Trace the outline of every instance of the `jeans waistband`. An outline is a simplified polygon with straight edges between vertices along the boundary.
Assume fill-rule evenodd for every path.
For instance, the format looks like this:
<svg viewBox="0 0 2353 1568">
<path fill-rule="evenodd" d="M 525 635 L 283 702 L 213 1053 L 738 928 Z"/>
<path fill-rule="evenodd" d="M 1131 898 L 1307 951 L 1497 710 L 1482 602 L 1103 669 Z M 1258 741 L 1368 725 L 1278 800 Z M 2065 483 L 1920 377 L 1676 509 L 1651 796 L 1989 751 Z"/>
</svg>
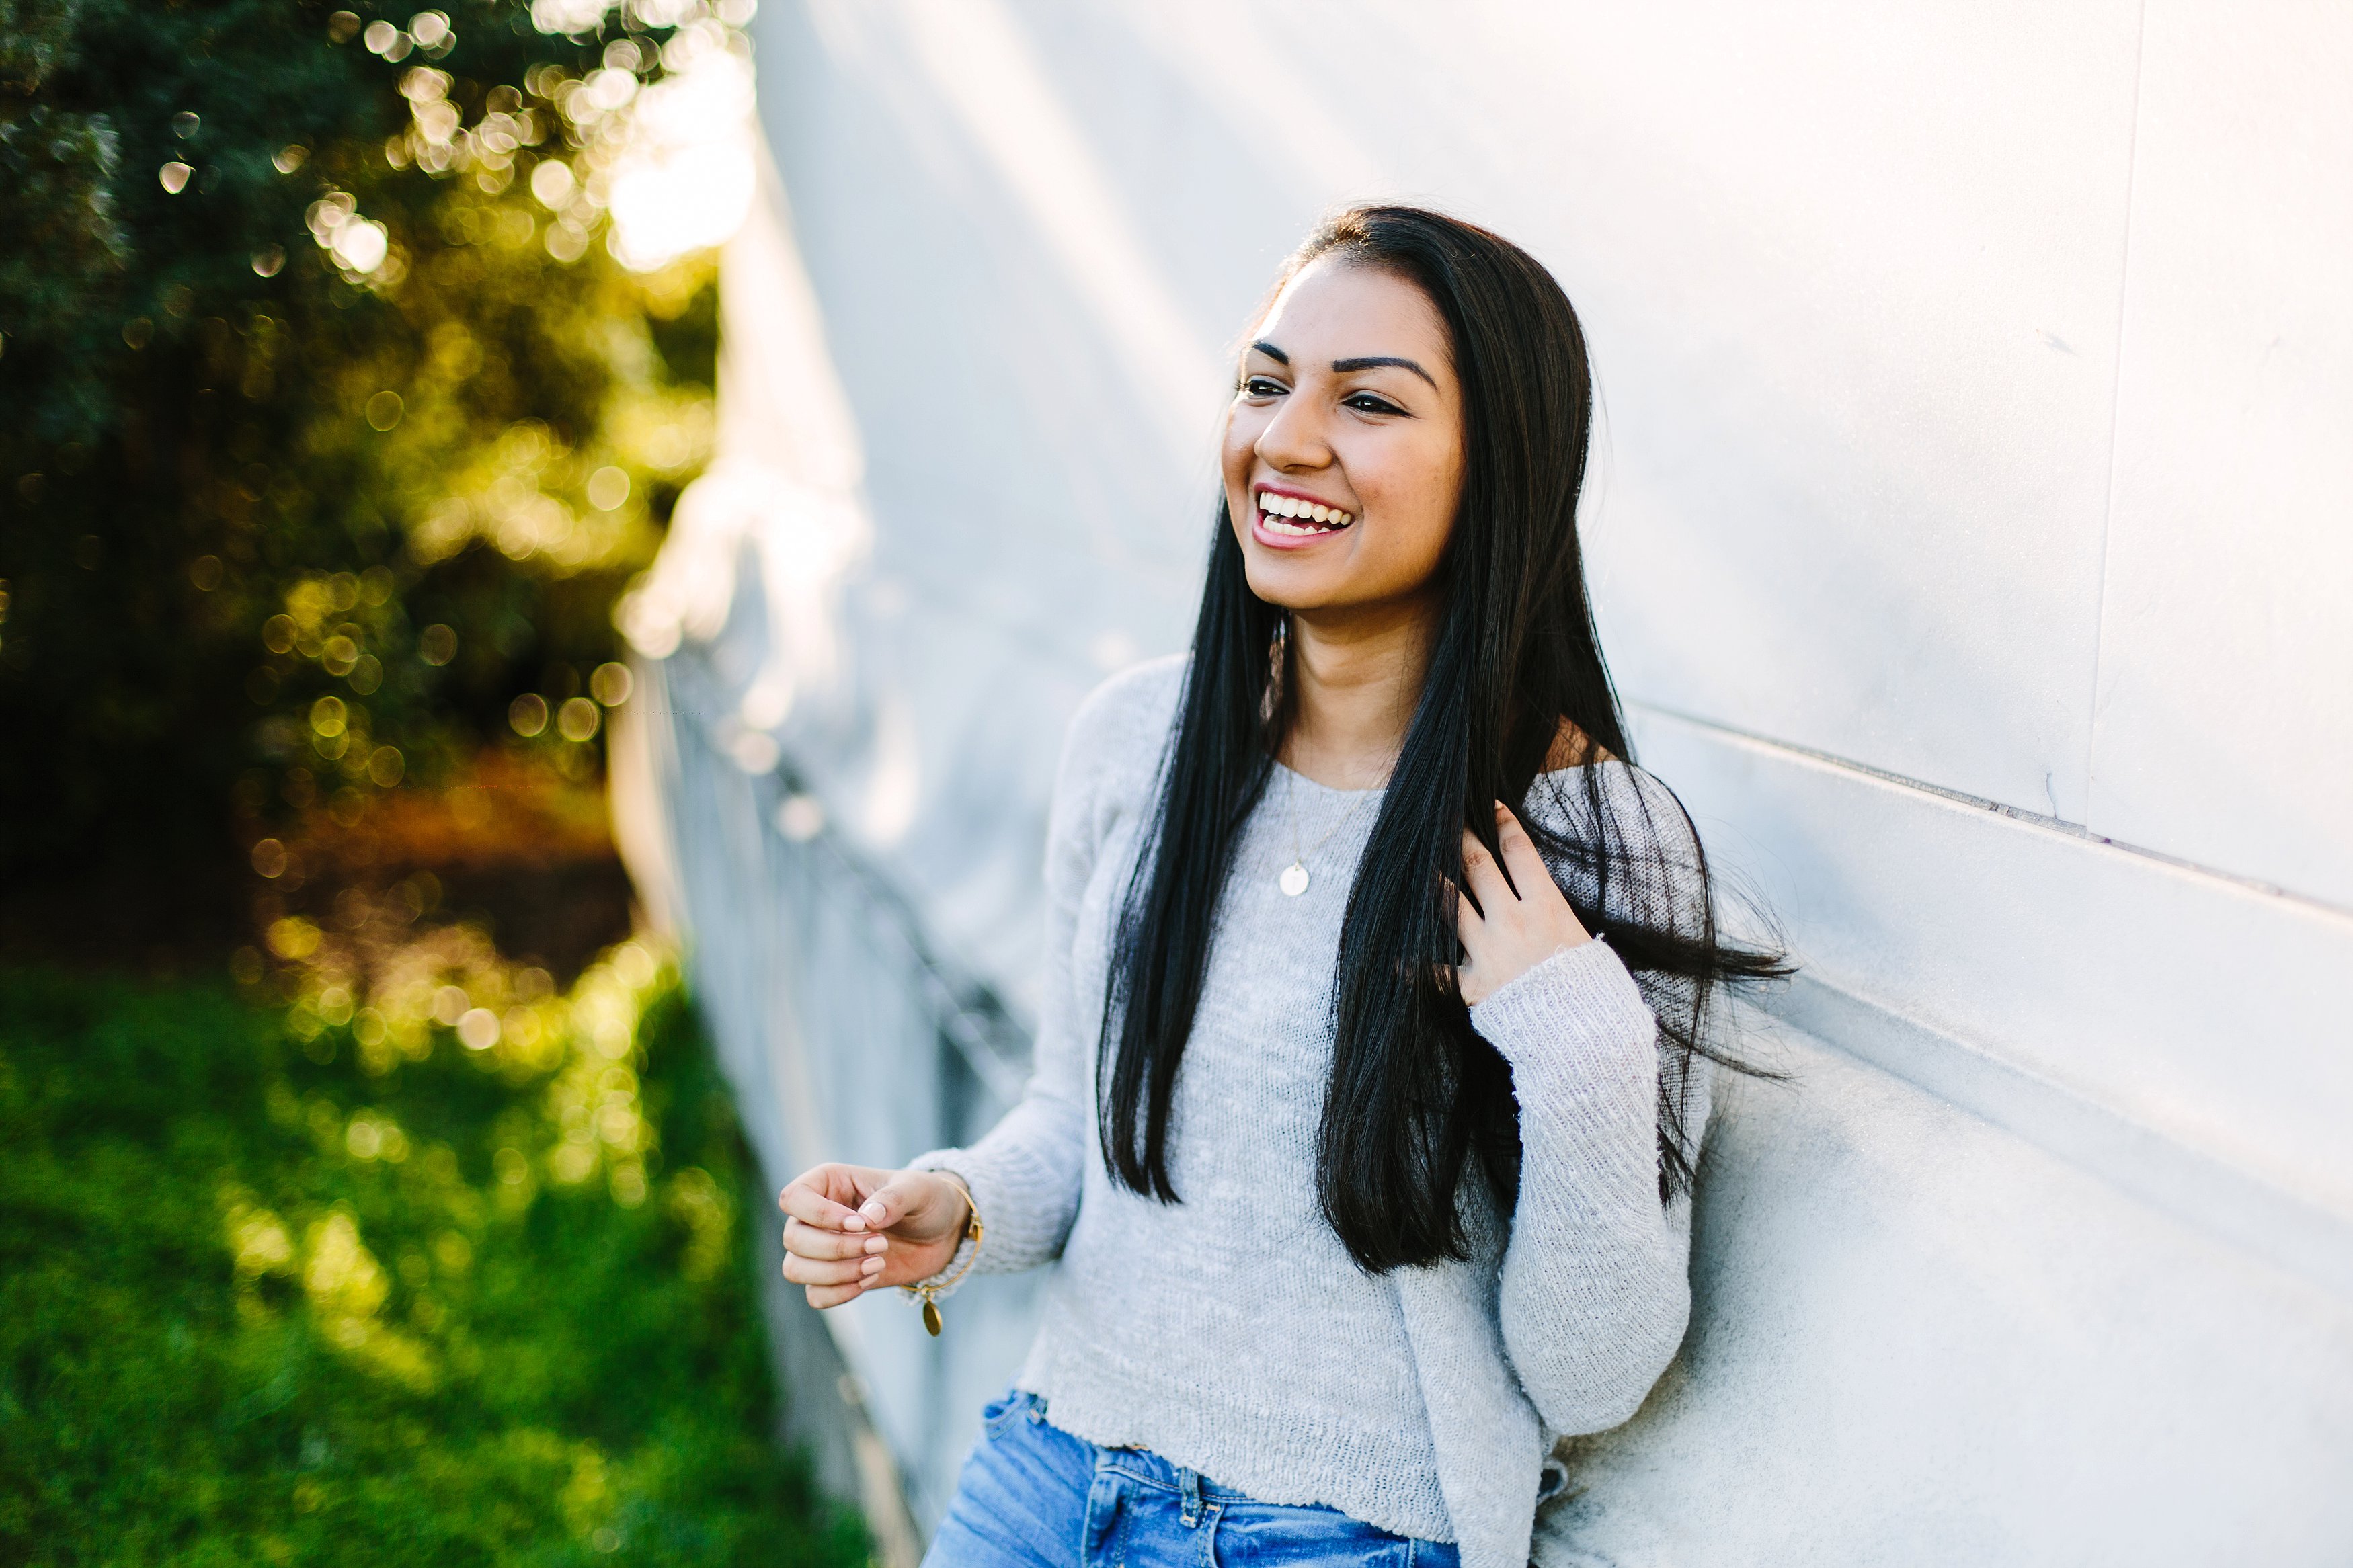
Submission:
<svg viewBox="0 0 2353 1568">
<path fill-rule="evenodd" d="M 1237 1489 L 1222 1486 L 1196 1471 L 1178 1466 L 1149 1449 L 1134 1447 L 1112 1447 L 1088 1443 L 1094 1453 L 1096 1470 L 1113 1470 L 1137 1483 L 1162 1489 L 1187 1499 L 1223 1505 L 1255 1503 L 1258 1500 Z M 1022 1417 L 1040 1421 L 1050 1421 L 1048 1401 L 1041 1395 L 1025 1390 L 1014 1392 L 1007 1418 Z"/>
<path fill-rule="evenodd" d="M 1250 1504 L 1257 1500 L 1240 1490 L 1221 1486 L 1197 1472 L 1176 1465 L 1145 1448 L 1108 1448 L 1098 1446 L 1097 1470 L 1112 1470 L 1141 1484 L 1163 1489 L 1183 1497 L 1222 1505 Z"/>
</svg>

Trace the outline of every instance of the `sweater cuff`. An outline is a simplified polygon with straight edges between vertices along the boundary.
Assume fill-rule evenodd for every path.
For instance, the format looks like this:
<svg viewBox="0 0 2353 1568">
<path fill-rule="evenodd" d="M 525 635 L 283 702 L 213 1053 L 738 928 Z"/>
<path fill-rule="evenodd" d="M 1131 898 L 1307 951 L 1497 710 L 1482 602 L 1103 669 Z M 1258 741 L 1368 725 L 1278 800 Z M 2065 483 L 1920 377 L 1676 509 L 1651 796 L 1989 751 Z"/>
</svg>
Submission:
<svg viewBox="0 0 2353 1568">
<path fill-rule="evenodd" d="M 968 1223 L 965 1236 L 946 1263 L 931 1276 L 900 1289 L 912 1299 L 917 1287 L 932 1288 L 944 1279 L 953 1279 L 956 1283 L 934 1289 L 935 1297 L 945 1300 L 969 1277 L 968 1263 L 976 1265 L 978 1250 L 987 1245 L 987 1221 L 992 1205 L 984 1194 L 985 1182 L 976 1173 L 979 1163 L 972 1160 L 968 1150 L 952 1148 L 929 1152 L 908 1163 L 907 1169 L 950 1174 L 961 1181 L 969 1195 L 974 1215 L 981 1221 L 982 1239 L 975 1241 Z"/>
<path fill-rule="evenodd" d="M 1613 1056 L 1639 1045 L 1645 1054 L 1654 1047 L 1656 1022 L 1633 978 L 1606 941 L 1596 938 L 1572 948 L 1562 948 L 1510 981 L 1469 1010 L 1473 1030 L 1489 1041 L 1514 1069 L 1537 1063 Z"/>
</svg>

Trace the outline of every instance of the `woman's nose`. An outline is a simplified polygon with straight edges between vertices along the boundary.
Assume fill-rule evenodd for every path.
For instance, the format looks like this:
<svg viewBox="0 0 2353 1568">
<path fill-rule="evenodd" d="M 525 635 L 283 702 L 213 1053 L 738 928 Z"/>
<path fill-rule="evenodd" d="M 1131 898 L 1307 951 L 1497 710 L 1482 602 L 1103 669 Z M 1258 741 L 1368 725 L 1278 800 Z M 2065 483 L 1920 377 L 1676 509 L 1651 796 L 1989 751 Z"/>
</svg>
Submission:
<svg viewBox="0 0 2353 1568">
<path fill-rule="evenodd" d="M 1307 400 L 1295 394 L 1283 400 L 1270 424 L 1263 429 L 1254 447 L 1261 459 L 1282 472 L 1324 467 L 1331 461 L 1331 452 L 1321 417 Z"/>
</svg>

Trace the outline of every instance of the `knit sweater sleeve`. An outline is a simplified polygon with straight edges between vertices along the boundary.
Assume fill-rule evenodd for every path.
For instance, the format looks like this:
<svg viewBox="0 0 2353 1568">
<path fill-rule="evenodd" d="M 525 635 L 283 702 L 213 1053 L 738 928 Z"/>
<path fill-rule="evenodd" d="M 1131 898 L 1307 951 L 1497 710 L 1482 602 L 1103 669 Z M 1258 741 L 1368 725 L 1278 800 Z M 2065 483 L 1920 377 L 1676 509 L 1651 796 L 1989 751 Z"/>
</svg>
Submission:
<svg viewBox="0 0 2353 1568">
<path fill-rule="evenodd" d="M 1499 1280 L 1498 1312 L 1505 1352 L 1539 1414 L 1556 1434 L 1581 1434 L 1617 1426 L 1634 1414 L 1680 1347 L 1690 1312 L 1690 1198 L 1661 1201 L 1658 1149 L 1661 1075 L 1683 1071 L 1631 973 L 1605 940 L 1556 952 L 1472 1008 L 1472 1026 L 1502 1054 L 1513 1072 L 1523 1146 L 1523 1174 Z M 1708 1062 L 1693 1058 L 1687 1081 L 1670 1078 L 1683 1106 L 1683 1142 L 1694 1158 L 1709 1111 Z M 1695 862 L 1683 846 L 1669 846 L 1656 863 L 1686 879 Z"/>
<path fill-rule="evenodd" d="M 1092 1142 L 1091 1059 L 1098 1021 L 1081 1008 L 1073 957 L 1078 921 L 1106 837 L 1132 792 L 1120 787 L 1139 756 L 1152 756 L 1155 700 L 1170 677 L 1157 660 L 1099 687 L 1073 716 L 1060 762 L 1049 818 L 1044 879 L 1046 899 L 1043 986 L 1030 1076 L 1020 1098 L 987 1134 L 967 1148 L 934 1150 L 910 1162 L 910 1168 L 947 1172 L 965 1181 L 985 1231 L 976 1258 L 960 1250 L 937 1277 L 958 1276 L 969 1258 L 976 1273 L 1010 1273 L 1057 1259 L 1076 1218 Z"/>
</svg>

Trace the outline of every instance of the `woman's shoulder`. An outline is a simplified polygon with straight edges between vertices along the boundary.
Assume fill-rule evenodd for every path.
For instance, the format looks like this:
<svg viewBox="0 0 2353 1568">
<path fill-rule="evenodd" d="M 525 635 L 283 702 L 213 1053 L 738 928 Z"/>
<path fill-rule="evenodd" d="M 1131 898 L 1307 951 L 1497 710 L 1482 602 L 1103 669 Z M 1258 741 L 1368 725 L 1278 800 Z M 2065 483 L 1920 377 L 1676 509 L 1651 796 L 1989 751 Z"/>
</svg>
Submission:
<svg viewBox="0 0 2353 1568">
<path fill-rule="evenodd" d="M 1180 653 L 1139 662 L 1104 679 L 1082 700 L 1070 721 L 1063 750 L 1062 773 L 1066 782 L 1081 776 L 1098 783 L 1147 784 L 1155 773 L 1181 697 L 1189 656 Z"/>
<path fill-rule="evenodd" d="M 1703 929 L 1712 898 L 1702 845 L 1687 810 L 1667 784 L 1630 760 L 1609 758 L 1538 773 L 1529 792 L 1525 818 L 1556 835 L 1554 869 L 1574 899 L 1599 900 L 1607 882 L 1609 908 L 1657 926 L 1682 931 Z"/>
<path fill-rule="evenodd" d="M 1102 682 L 1081 701 L 1068 725 L 1055 784 L 1050 827 L 1050 858 L 1068 858 L 1073 866 L 1090 860 L 1122 820 L 1140 816 L 1148 806 L 1168 731 L 1181 697 L 1187 657 L 1177 655 L 1145 661 L 1123 670 Z"/>
<path fill-rule="evenodd" d="M 1525 805 L 1526 815 L 1557 833 L 1590 842 L 1605 841 L 1639 858 L 1662 859 L 1678 877 L 1696 871 L 1702 854 L 1694 823 L 1679 797 L 1662 780 L 1630 760 L 1601 752 L 1584 761 L 1547 768 L 1532 782 Z M 1596 819 L 1597 809 L 1608 818 L 1607 832 Z"/>
<path fill-rule="evenodd" d="M 1632 810 L 1646 817 L 1664 811 L 1671 816 L 1680 816 L 1680 804 L 1664 784 L 1634 763 L 1609 750 L 1569 720 L 1562 718 L 1531 794 L 1532 801 L 1574 789 L 1580 792 L 1589 778 L 1613 811 Z"/>
</svg>

